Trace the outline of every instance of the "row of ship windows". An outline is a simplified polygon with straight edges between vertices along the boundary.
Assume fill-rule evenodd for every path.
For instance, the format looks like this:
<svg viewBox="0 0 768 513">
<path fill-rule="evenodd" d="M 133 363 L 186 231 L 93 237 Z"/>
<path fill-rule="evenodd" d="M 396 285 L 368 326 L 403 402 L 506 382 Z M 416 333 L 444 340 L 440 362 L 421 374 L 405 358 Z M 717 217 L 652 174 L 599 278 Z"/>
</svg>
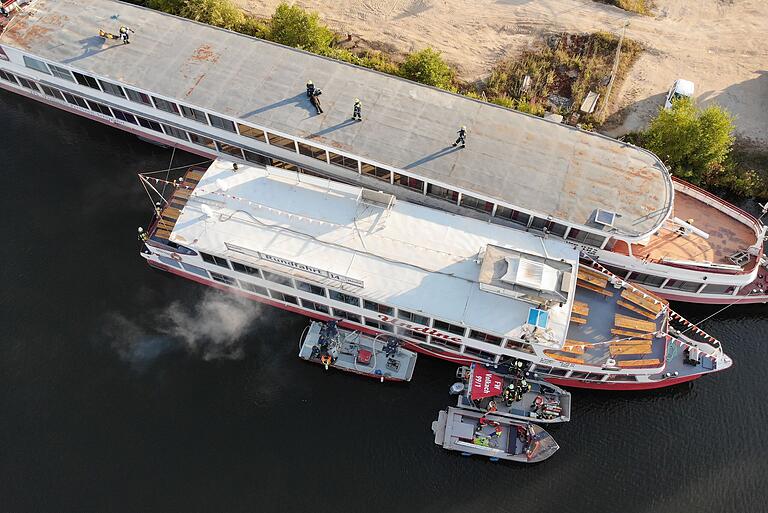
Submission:
<svg viewBox="0 0 768 513">
<path fill-rule="evenodd" d="M 471 196 L 359 160 L 319 148 L 193 108 L 60 67 L 24 55 L 25 65 L 29 68 L 122 98 L 240 135 L 362 174 L 467 208 L 479 211 L 525 228 L 595 247 L 602 247 L 607 237 L 576 229 L 547 219 L 540 218 Z M 241 159 L 260 164 L 266 164 L 264 157 L 243 148 L 218 142 L 206 137 L 163 124 L 167 135 L 218 151 Z M 151 121 L 147 123 L 139 123 L 146 128 L 161 132 L 159 123 Z M 132 121 L 115 115 L 125 121 Z"/>
<path fill-rule="evenodd" d="M 572 371 L 568 369 L 555 368 L 539 365 L 535 365 L 529 369 L 539 374 L 544 374 L 549 376 L 562 377 L 566 376 L 572 379 L 577 379 L 596 382 L 604 381 L 606 375 L 601 373 L 590 373 L 578 371 Z M 611 374 L 607 380 L 613 382 L 617 381 L 624 382 L 633 382 L 637 380 L 636 375 L 631 375 Z"/>
<path fill-rule="evenodd" d="M 498 337 L 475 330 L 468 329 L 464 327 L 424 316 L 416 313 L 407 311 L 357 297 L 347 293 L 325 288 L 318 285 L 291 278 L 287 276 L 235 262 L 230 263 L 227 259 L 206 253 L 200 252 L 201 259 L 206 262 L 217 266 L 253 276 L 282 285 L 298 289 L 303 291 L 357 307 L 383 314 L 424 326 L 432 327 L 439 330 L 461 336 L 465 336 L 480 341 L 497 345 L 501 345 L 502 339 Z M 416 332 L 416 338 L 426 339 L 426 335 Z"/>
<path fill-rule="evenodd" d="M 704 285 L 700 282 L 690 282 L 641 273 L 636 272 L 604 265 L 609 271 L 623 279 L 629 280 L 636 283 L 666 290 L 674 290 L 688 292 L 696 292 L 706 294 L 731 294 L 735 292 L 735 287 L 731 285 L 711 284 Z"/>
<path fill-rule="evenodd" d="M 298 297 L 242 280 L 238 280 L 227 275 L 214 272 L 185 262 L 181 262 L 159 255 L 159 259 L 166 265 L 172 266 L 232 287 L 238 287 L 249 292 L 289 304 L 297 305 L 337 318 L 418 340 L 427 341 L 429 337 L 425 334 L 367 317 L 306 299 Z M 231 269 L 275 283 L 318 295 L 355 306 L 360 307 L 360 298 L 331 289 L 325 289 L 316 285 L 296 280 L 294 287 L 293 278 L 233 262 Z M 395 308 L 363 299 L 363 308 L 370 311 L 395 316 Z M 429 319 L 414 313 L 397 309 L 397 318 L 417 322 L 429 323 Z M 490 343 L 501 344 L 502 339 L 470 329 L 470 338 Z M 462 352 L 462 344 L 432 337 L 430 343 L 450 349 L 457 352 Z M 199 253 L 204 261 L 230 269 L 228 260 L 205 253 Z M 489 361 L 496 359 L 494 354 L 465 346 L 463 352 Z M 433 328 L 446 330 L 455 326 L 435 319 Z M 516 347 L 525 345 L 508 341 L 508 347 Z M 524 350 L 533 351 L 529 348 Z"/>
</svg>

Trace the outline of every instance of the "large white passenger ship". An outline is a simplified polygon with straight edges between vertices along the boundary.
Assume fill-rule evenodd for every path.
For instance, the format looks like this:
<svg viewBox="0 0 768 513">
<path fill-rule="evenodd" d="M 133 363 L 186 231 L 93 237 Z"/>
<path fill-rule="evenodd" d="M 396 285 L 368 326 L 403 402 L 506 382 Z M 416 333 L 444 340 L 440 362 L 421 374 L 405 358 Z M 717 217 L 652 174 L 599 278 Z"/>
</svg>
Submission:
<svg viewBox="0 0 768 513">
<path fill-rule="evenodd" d="M 763 249 L 765 227 L 753 216 L 691 185 L 672 179 L 663 163 L 652 153 L 616 140 L 365 69 L 114 0 L 34 0 L 28 3 L 10 2 L 11 18 L 0 17 L 0 87 L 160 143 L 208 156 L 291 169 L 394 194 L 400 198 L 558 239 L 580 248 L 622 277 L 669 299 L 713 303 L 768 302 L 768 275 Z M 315 115 L 303 88 L 310 78 L 323 91 L 324 115 Z M 121 23 L 136 30 L 129 45 L 99 37 L 99 29 L 115 32 Z M 451 148 L 457 127 L 468 126 L 467 148 Z M 350 120 L 354 98 L 363 99 L 363 122 Z"/>
<path fill-rule="evenodd" d="M 397 200 L 391 195 L 279 168 L 234 166 L 230 162 L 216 161 L 207 169 L 192 169 L 176 180 L 167 181 L 154 175 L 141 175 L 145 186 L 159 197 L 161 188 L 168 190 L 147 233 L 141 254 L 151 265 L 192 280 L 314 318 L 339 320 L 344 327 L 374 333 L 395 333 L 410 349 L 455 362 L 503 363 L 515 358 L 533 363 L 531 370 L 557 384 L 614 390 L 655 388 L 687 381 L 732 365 L 718 341 L 693 326 L 683 333 L 673 330 L 669 304 L 598 269 L 580 265 L 579 252 L 572 245 L 443 211 Z"/>
</svg>

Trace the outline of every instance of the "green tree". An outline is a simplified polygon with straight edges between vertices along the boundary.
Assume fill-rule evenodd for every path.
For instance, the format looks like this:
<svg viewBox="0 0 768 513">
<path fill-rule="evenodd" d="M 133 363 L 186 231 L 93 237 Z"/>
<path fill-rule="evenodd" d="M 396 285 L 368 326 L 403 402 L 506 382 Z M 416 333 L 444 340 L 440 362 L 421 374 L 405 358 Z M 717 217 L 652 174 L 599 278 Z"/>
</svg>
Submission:
<svg viewBox="0 0 768 513">
<path fill-rule="evenodd" d="M 429 48 L 417 52 L 410 53 L 400 67 L 401 76 L 405 78 L 425 84 L 445 89 L 451 89 L 455 75 L 455 70 L 445 63 L 439 52 Z"/>
<path fill-rule="evenodd" d="M 691 99 L 685 98 L 674 101 L 672 109 L 662 109 L 652 122 L 643 137 L 643 145 L 663 159 L 671 168 L 674 174 L 698 185 L 722 168 L 731 150 L 734 139 L 733 134 L 734 128 L 732 115 L 720 106 L 712 105 L 702 110 L 696 107 Z"/>
<path fill-rule="evenodd" d="M 228 0 L 185 0 L 184 4 L 179 13 L 183 17 L 196 21 L 231 30 L 238 30 L 245 20 L 243 12 Z"/>
<path fill-rule="evenodd" d="M 297 6 L 292 6 L 285 3 L 280 3 L 271 18 L 268 34 L 269 39 L 278 43 L 312 52 L 319 53 L 329 48 L 335 38 L 334 33 L 327 27 L 320 22 L 318 14 L 314 12 L 308 12 Z"/>
</svg>

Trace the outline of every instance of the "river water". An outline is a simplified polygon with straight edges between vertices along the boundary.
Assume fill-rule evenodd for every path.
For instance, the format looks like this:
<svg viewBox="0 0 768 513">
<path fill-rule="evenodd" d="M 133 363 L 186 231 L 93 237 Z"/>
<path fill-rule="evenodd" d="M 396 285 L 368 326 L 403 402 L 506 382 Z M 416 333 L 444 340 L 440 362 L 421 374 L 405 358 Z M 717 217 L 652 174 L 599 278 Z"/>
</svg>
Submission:
<svg viewBox="0 0 768 513">
<path fill-rule="evenodd" d="M 132 136 L 0 90 L 3 185 L 0 189 L 0 326 L 0 512 L 241 512 L 266 511 L 467 512 L 471 511 L 706 512 L 767 511 L 768 449 L 765 377 L 768 307 L 734 306 L 703 325 L 723 342 L 736 363 L 732 369 L 685 385 L 657 391 L 620 393 L 575 390 L 573 422 L 551 429 L 562 449 L 546 463 L 530 466 L 488 462 L 447 452 L 434 445 L 429 423 L 454 399 L 447 394 L 456 366 L 420 356 L 413 382 L 400 386 L 323 370 L 296 358 L 298 338 L 306 319 L 273 308 L 257 306 L 150 269 L 138 255 L 135 227 L 146 224 L 151 209 L 135 173 L 169 167 L 173 152 L 141 142 Z M 693 320 L 703 319 L 718 308 L 678 305 L 679 312 Z M 176 152 L 173 166 L 197 162 L 199 157 Z"/>
</svg>

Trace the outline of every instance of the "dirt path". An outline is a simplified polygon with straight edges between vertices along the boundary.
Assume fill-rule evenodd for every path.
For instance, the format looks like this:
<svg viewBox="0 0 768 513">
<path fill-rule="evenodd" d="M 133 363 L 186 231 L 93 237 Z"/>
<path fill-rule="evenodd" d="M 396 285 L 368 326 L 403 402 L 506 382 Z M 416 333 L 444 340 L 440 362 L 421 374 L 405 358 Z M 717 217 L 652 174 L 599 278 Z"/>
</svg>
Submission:
<svg viewBox="0 0 768 513">
<path fill-rule="evenodd" d="M 768 32 L 768 5 L 762 0 L 658 0 L 654 17 L 631 15 L 617 8 L 587 0 L 393 0 L 297 0 L 295 4 L 318 11 L 325 22 L 338 31 L 393 45 L 403 52 L 430 46 L 442 51 L 447 59 L 459 67 L 462 78 L 470 80 L 484 76 L 497 59 L 534 43 L 542 33 L 563 31 L 578 32 L 602 30 L 618 33 L 628 20 L 627 35 L 646 44 L 649 50 L 642 56 L 617 94 L 617 122 L 609 132 L 614 135 L 643 128 L 662 101 L 663 96 L 676 77 L 694 81 L 699 102 L 717 102 L 736 114 L 738 135 L 758 143 L 768 143 L 768 47 L 763 40 Z M 234 0 L 249 11 L 262 16 L 270 15 L 280 0 Z"/>
</svg>

